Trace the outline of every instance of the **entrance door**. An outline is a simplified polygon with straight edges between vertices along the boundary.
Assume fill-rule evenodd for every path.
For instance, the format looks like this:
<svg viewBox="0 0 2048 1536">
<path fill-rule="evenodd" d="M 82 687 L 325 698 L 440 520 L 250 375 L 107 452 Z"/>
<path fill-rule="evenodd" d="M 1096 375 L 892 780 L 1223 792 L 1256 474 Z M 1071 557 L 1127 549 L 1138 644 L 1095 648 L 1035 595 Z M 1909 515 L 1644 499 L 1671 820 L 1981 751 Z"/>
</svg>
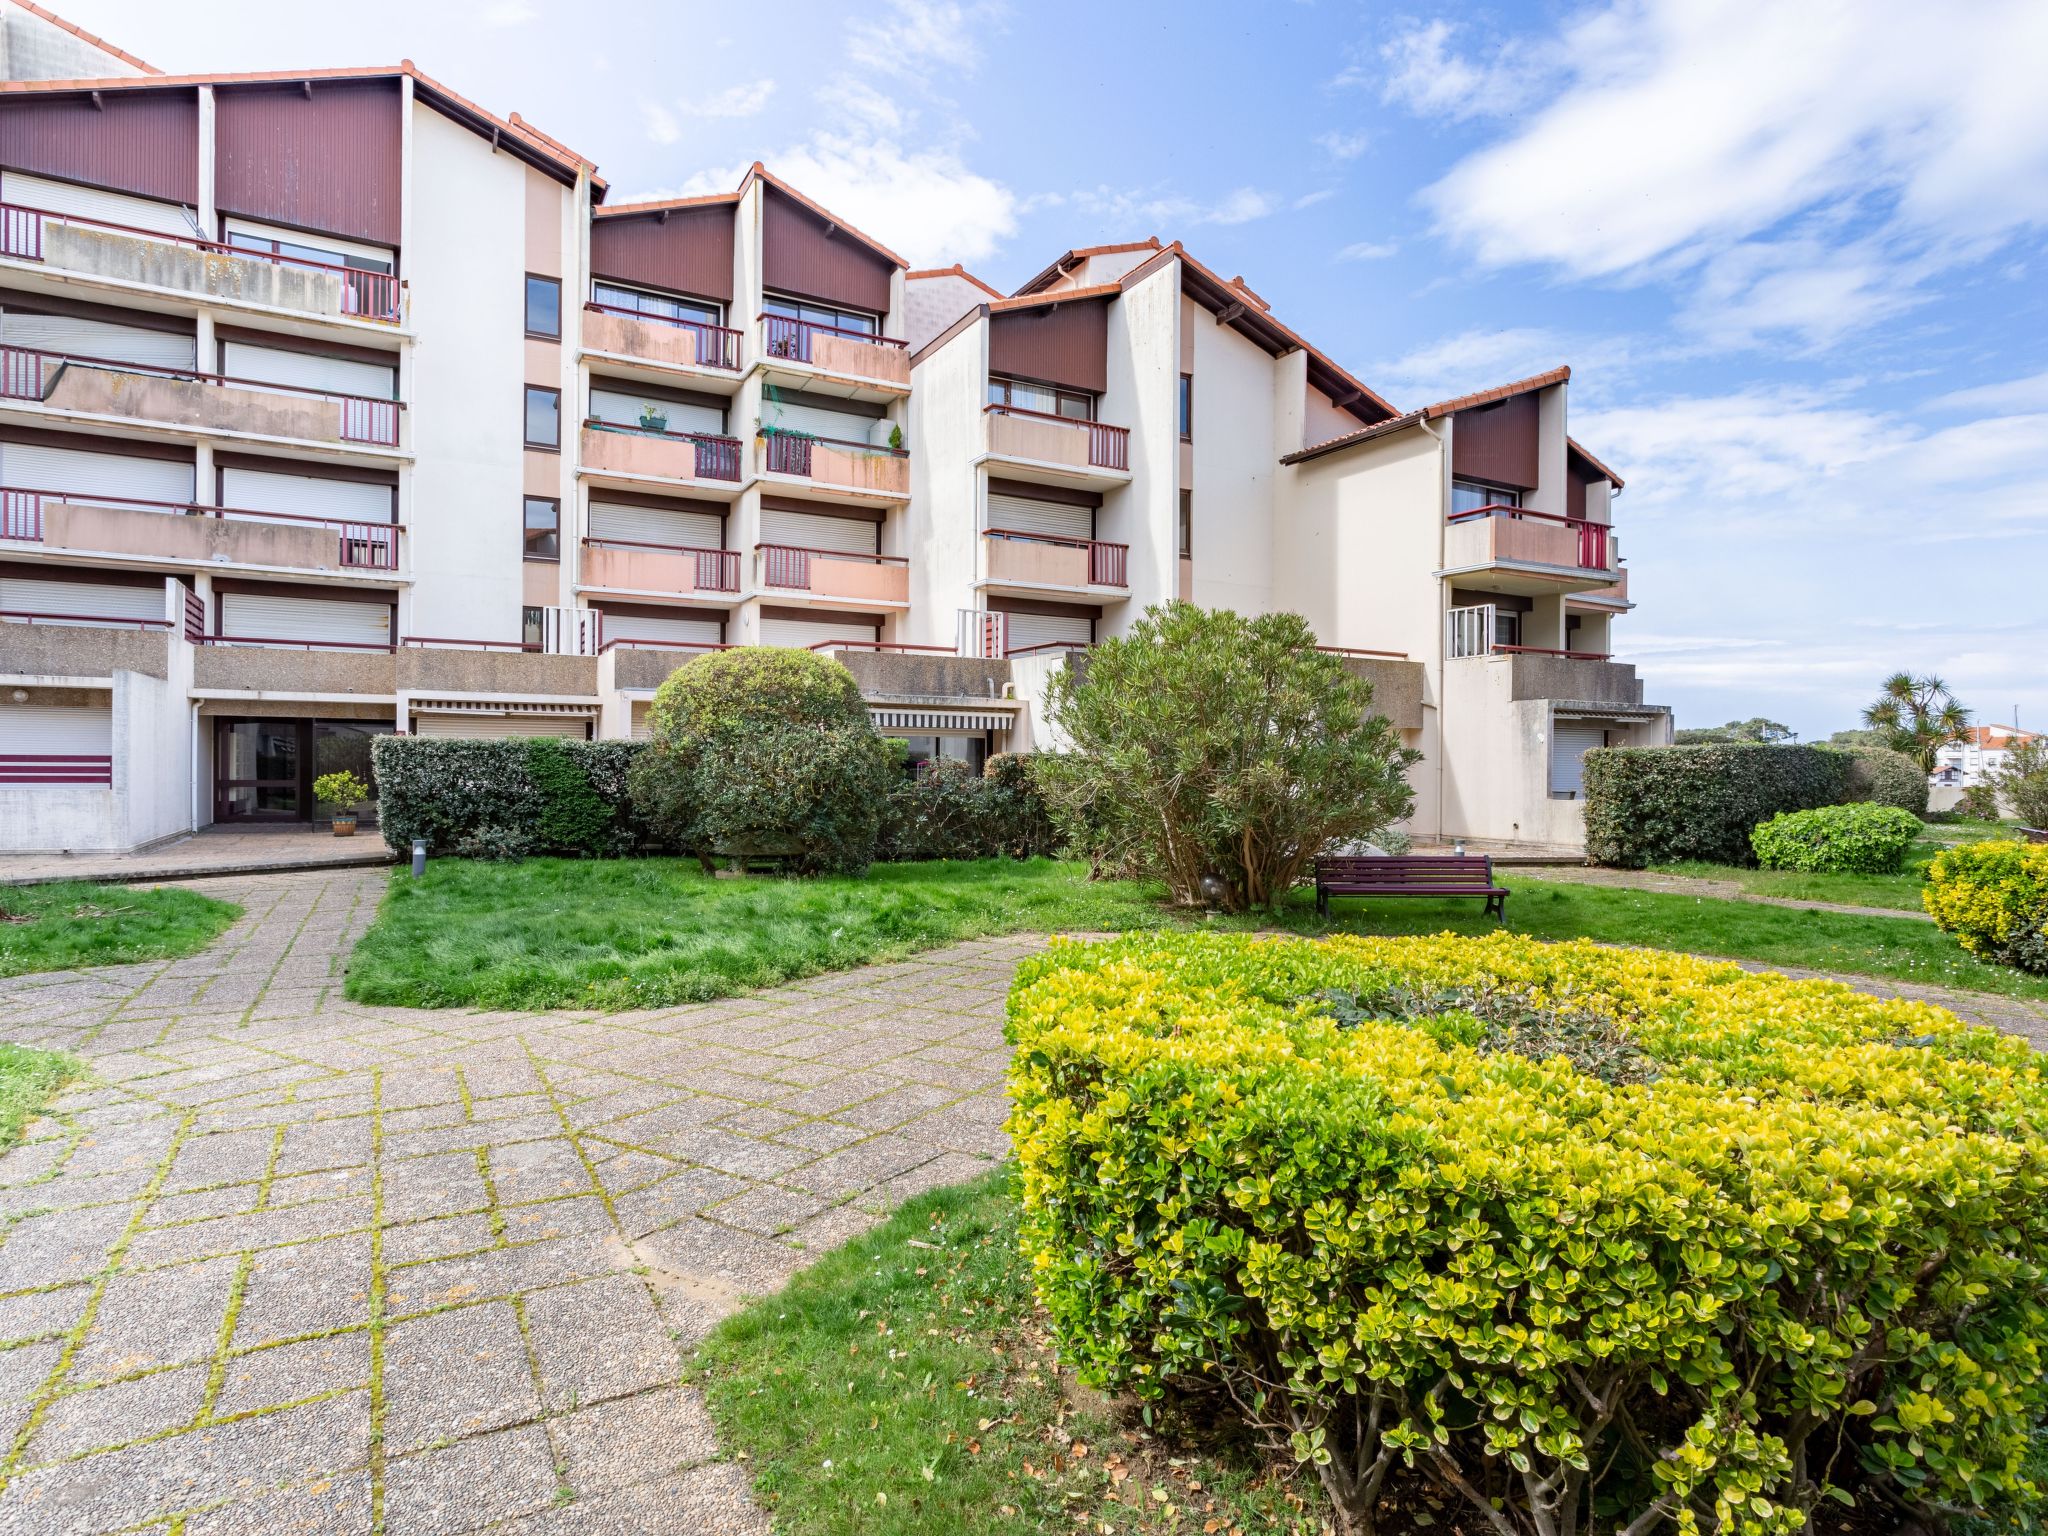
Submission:
<svg viewBox="0 0 2048 1536">
<path fill-rule="evenodd" d="M 216 721 L 215 814 L 216 821 L 310 820 L 310 791 L 305 779 L 310 757 L 306 735 L 309 722 L 291 719 L 220 719 Z"/>
</svg>

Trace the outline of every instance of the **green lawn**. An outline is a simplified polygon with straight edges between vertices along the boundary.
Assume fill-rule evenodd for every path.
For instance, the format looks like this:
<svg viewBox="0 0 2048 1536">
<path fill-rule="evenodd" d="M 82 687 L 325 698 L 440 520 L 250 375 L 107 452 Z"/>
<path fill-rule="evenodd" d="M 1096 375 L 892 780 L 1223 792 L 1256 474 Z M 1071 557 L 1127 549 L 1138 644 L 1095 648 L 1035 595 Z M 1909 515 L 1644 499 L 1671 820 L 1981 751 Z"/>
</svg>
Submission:
<svg viewBox="0 0 2048 1536">
<path fill-rule="evenodd" d="M 37 1113 L 63 1083 L 82 1074 L 82 1065 L 69 1055 L 10 1044 L 0 1044 L 0 1152 L 15 1144 L 27 1120 Z"/>
<path fill-rule="evenodd" d="M 1158 1439 L 1093 1393 L 1069 1400 L 1031 1301 L 1028 1264 L 1018 1252 L 1015 1206 L 1005 1173 L 914 1199 L 883 1225 L 794 1277 L 786 1288 L 724 1321 L 701 1348 L 697 1370 L 726 1448 L 744 1453 L 778 1530 L 792 1536 L 984 1536 L 1064 1530 L 1098 1532 L 1317 1531 L 1322 1500 L 1314 1483 L 1284 1484 L 1249 1455 L 1189 1440 L 1162 1420 Z"/>
<path fill-rule="evenodd" d="M 1159 906 L 1157 888 L 1122 882 L 1088 882 L 1080 865 L 1044 861 L 881 865 L 861 879 L 712 879 L 687 860 L 472 862 L 435 860 L 422 882 L 398 871 L 376 921 L 351 958 L 346 993 L 362 1003 L 428 1006 L 634 1008 L 705 999 L 901 955 L 974 936 L 1011 932 L 1123 930 L 1190 922 L 1244 928 L 1244 921 L 1184 917 Z M 1974 960 L 1930 924 L 1906 919 L 1795 911 L 1753 903 L 1550 881 L 1517 870 L 1508 874 L 1510 927 L 1545 938 L 1578 937 L 1902 979 L 2015 996 L 2048 998 L 2048 981 Z M 1493 926 L 1475 900 L 1347 901 L 1328 924 L 1317 918 L 1307 893 L 1296 893 L 1278 925 L 1302 933 L 1485 932 Z"/>
<path fill-rule="evenodd" d="M 205 949 L 242 913 L 239 906 L 180 889 L 144 889 L 84 882 L 64 882 L 28 887 L 0 886 L 0 976 L 181 957 Z"/>
<path fill-rule="evenodd" d="M 1922 912 L 1921 890 L 1929 863 L 1941 850 L 1961 844 L 2017 836 L 2012 826 L 1978 822 L 1928 824 L 1907 852 L 1904 870 L 1895 875 L 1820 874 L 1741 868 L 1691 860 L 1655 866 L 1653 872 L 1736 883 L 1751 894 L 1801 901 L 1814 901 Z"/>
</svg>

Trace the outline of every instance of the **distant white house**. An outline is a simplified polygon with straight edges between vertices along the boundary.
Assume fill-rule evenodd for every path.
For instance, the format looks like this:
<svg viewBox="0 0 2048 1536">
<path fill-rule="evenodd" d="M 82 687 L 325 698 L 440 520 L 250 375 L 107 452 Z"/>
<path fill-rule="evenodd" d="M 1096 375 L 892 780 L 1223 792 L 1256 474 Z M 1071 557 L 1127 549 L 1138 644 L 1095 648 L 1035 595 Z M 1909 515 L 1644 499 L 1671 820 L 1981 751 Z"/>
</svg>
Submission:
<svg viewBox="0 0 2048 1536">
<path fill-rule="evenodd" d="M 2028 741 L 2041 742 L 2048 739 L 2039 733 L 2020 730 L 2010 725 L 1991 724 L 1971 727 L 1963 740 L 1945 745 L 1938 750 L 1932 782 L 1938 785 L 1965 787 L 1980 784 L 2007 767 L 2012 747 Z"/>
</svg>

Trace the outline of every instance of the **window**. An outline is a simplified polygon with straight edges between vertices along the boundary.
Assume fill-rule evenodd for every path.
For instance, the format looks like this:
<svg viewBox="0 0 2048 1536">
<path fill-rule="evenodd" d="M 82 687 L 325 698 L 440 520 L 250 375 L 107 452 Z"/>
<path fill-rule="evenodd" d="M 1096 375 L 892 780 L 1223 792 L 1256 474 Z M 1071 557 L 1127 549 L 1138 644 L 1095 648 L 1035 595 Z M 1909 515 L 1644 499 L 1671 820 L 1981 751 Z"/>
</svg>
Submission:
<svg viewBox="0 0 2048 1536">
<path fill-rule="evenodd" d="M 911 736 L 902 739 L 905 745 L 904 764 L 907 777 L 916 778 L 926 763 L 937 761 L 951 761 L 963 763 L 978 776 L 985 768 L 989 746 L 985 737 L 939 736 Z"/>
<path fill-rule="evenodd" d="M 1178 401 L 1178 416 L 1179 434 L 1182 440 L 1192 440 L 1192 397 L 1193 383 L 1191 374 L 1181 374 L 1179 378 Z"/>
<path fill-rule="evenodd" d="M 1521 614 L 1496 608 L 1495 613 L 1493 644 L 1497 646 L 1519 646 L 1521 642 Z"/>
<path fill-rule="evenodd" d="M 560 557 L 559 525 L 561 504 L 556 499 L 529 497 L 524 499 L 523 542 L 524 559 L 531 561 L 558 561 Z"/>
<path fill-rule="evenodd" d="M 879 334 L 879 318 L 871 313 L 839 309 L 805 300 L 768 295 L 764 301 L 765 314 L 865 336 L 873 336 Z"/>
<path fill-rule="evenodd" d="M 1001 376 L 990 376 L 988 403 L 1081 421 L 1093 421 L 1095 416 L 1095 397 L 1087 392 Z"/>
<path fill-rule="evenodd" d="M 1474 511 L 1487 506 L 1519 507 L 1521 493 L 1516 490 L 1489 485 L 1482 482 L 1454 478 L 1452 489 L 1452 501 L 1451 510 L 1453 515 Z"/>
<path fill-rule="evenodd" d="M 291 260 L 386 274 L 392 272 L 392 263 L 386 259 L 302 244 L 248 231 L 230 228 L 226 242 L 231 248 L 278 256 Z"/>
<path fill-rule="evenodd" d="M 722 310 L 714 304 L 599 281 L 593 285 L 594 302 L 603 306 L 667 320 L 714 326 L 722 324 Z"/>
<path fill-rule="evenodd" d="M 561 336 L 561 284 L 559 279 L 529 274 L 526 278 L 525 297 L 525 331 L 528 336 L 538 339 L 559 340 Z"/>
<path fill-rule="evenodd" d="M 529 648 L 538 649 L 544 645 L 544 609 L 536 606 L 524 606 L 522 610 L 522 643 Z"/>
<path fill-rule="evenodd" d="M 1192 559 L 1192 491 L 1183 488 L 1179 493 L 1179 556 L 1183 559 Z"/>
<path fill-rule="evenodd" d="M 528 385 L 525 391 L 524 445 L 529 448 L 560 451 L 560 414 L 561 392 L 556 388 Z"/>
</svg>

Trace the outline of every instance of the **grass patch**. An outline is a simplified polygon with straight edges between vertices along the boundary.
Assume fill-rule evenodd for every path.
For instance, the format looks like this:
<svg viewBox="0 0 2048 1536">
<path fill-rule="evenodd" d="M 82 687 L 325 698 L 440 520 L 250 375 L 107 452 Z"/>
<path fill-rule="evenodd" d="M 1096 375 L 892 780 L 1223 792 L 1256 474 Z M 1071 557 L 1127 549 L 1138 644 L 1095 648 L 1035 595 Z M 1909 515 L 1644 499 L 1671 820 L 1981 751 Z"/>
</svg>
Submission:
<svg viewBox="0 0 2048 1536">
<path fill-rule="evenodd" d="M 23 1127 L 50 1099 L 61 1085 L 83 1074 L 83 1065 L 70 1055 L 11 1044 L 0 1044 L 0 1152 L 17 1143 Z"/>
<path fill-rule="evenodd" d="M 371 1005 L 634 1008 L 703 1000 L 924 950 L 969 937 L 1015 932 L 1113 931 L 1195 924 L 1230 929 L 1276 925 L 1297 933 L 1479 933 L 1494 927 L 1476 900 L 1341 900 L 1331 921 L 1317 919 L 1309 892 L 1298 892 L 1274 922 L 1192 917 L 1164 908 L 1156 885 L 1087 880 L 1084 866 L 1040 860 L 878 865 L 864 878 L 716 880 L 685 860 L 473 862 L 443 859 L 420 882 L 396 873 L 378 916 L 349 963 L 347 996 Z M 2048 998 L 2048 980 L 1978 961 L 1930 924 L 1906 919 L 1786 909 L 1747 902 L 1552 881 L 1508 870 L 1510 927 L 1545 939 L 1574 937 L 1891 978 L 2019 997 Z"/>
<path fill-rule="evenodd" d="M 917 1197 L 882 1226 L 794 1277 L 785 1289 L 722 1322 L 698 1353 L 698 1372 L 725 1445 L 747 1455 L 759 1495 L 789 1536 L 980 1536 L 1065 1530 L 1148 1532 L 1321 1530 L 1320 1493 L 1285 1481 L 1245 1448 L 1203 1439 L 1168 1413 L 1153 1433 L 1096 1394 L 1067 1390 L 1031 1297 L 1028 1265 L 1018 1251 L 1015 1202 L 1006 1169 L 974 1183 Z"/>
<path fill-rule="evenodd" d="M 207 948 L 242 912 L 240 906 L 176 888 L 147 889 L 76 881 L 33 886 L 0 886 L 0 976 L 183 957 Z"/>
<path fill-rule="evenodd" d="M 1800 901 L 1817 901 L 1924 913 L 1921 896 L 1928 865 L 1944 849 L 1966 843 L 2018 836 L 2012 825 L 1969 822 L 1926 825 L 1908 850 L 1902 872 L 1890 875 L 1805 873 L 1797 871 L 1742 868 L 1697 861 L 1684 861 L 1653 866 L 1653 872 L 1734 883 L 1750 894 Z"/>
</svg>

